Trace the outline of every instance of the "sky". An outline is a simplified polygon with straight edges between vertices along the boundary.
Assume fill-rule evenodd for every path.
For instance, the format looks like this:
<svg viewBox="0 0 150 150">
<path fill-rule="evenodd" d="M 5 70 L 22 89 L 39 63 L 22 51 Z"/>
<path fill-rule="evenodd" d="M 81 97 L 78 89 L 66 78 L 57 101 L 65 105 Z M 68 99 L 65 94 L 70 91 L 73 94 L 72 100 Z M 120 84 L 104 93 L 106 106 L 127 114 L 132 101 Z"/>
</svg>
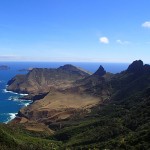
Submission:
<svg viewBox="0 0 150 150">
<path fill-rule="evenodd" d="M 123 62 L 127 63 L 141 59 L 146 63 L 150 63 L 150 0 L 0 0 L 0 61 L 34 61 L 67 62 Z"/>
</svg>

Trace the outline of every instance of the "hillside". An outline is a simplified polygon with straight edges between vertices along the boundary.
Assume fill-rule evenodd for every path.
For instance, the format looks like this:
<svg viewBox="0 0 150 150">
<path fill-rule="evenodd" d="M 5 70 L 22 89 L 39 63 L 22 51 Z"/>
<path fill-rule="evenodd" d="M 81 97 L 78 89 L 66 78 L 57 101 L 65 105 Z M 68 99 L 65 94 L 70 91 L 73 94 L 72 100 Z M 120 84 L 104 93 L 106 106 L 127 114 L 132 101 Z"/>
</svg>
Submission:
<svg viewBox="0 0 150 150">
<path fill-rule="evenodd" d="M 128 149 L 139 150 L 145 150 L 150 149 L 149 139 L 150 137 L 150 65 L 144 65 L 142 61 L 138 60 L 129 65 L 128 69 L 117 74 L 113 74 L 107 73 L 102 66 L 93 74 L 73 81 L 71 85 L 68 87 L 56 89 L 52 89 L 44 98 L 35 102 L 29 106 L 20 110 L 18 115 L 22 118 L 17 123 L 17 125 L 23 125 L 32 123 L 32 121 L 38 122 L 42 122 L 51 129 L 55 131 L 55 133 L 48 136 L 48 140 L 52 140 L 62 142 L 62 147 L 59 147 L 59 143 L 56 144 L 58 149 L 103 149 L 124 150 Z M 15 119 L 10 125 L 16 126 Z M 22 121 L 24 118 L 25 122 Z"/>
<path fill-rule="evenodd" d="M 104 81 L 108 78 L 106 72 L 102 66 L 97 70 L 96 74 L 91 75 L 79 68 L 75 67 L 71 65 L 60 66 L 58 69 L 33 69 L 26 75 L 18 75 L 12 79 L 8 83 L 8 90 L 13 89 L 13 91 L 23 91 L 23 87 L 27 92 L 28 90 L 29 95 L 23 98 L 31 98 L 36 101 L 29 106 L 21 109 L 18 114 L 18 117 L 25 118 L 29 121 L 33 120 L 42 123 L 48 124 L 52 124 L 57 121 L 57 122 L 65 120 L 71 120 L 75 118 L 81 118 L 88 114 L 91 110 L 94 107 L 109 97 L 109 93 L 107 89 L 107 86 Z M 97 92 L 102 86 L 103 90 L 98 94 Z M 39 89 L 33 93 L 32 89 Z M 97 89 L 94 88 L 97 86 Z"/>
<path fill-rule="evenodd" d="M 53 141 L 54 140 L 49 140 L 48 138 L 50 134 L 46 130 L 42 132 L 42 131 L 35 132 L 33 131 L 29 131 L 25 129 L 20 125 L 14 126 L 16 125 L 12 125 L 0 124 L 0 150 L 36 150 L 48 150 L 61 149 L 61 142 Z"/>
<path fill-rule="evenodd" d="M 34 68 L 31 70 L 30 70 L 28 74 L 24 75 L 17 75 L 8 82 L 8 85 L 7 90 L 20 93 L 25 93 L 32 94 L 36 95 L 40 93 L 46 93 L 50 91 L 52 89 L 57 89 L 61 88 L 68 87 L 72 84 L 72 82 L 76 81 L 77 79 L 81 79 L 90 75 L 89 73 L 78 68 L 74 66 L 70 65 L 65 65 L 56 69 L 40 68 Z"/>
<path fill-rule="evenodd" d="M 69 127 L 63 129 L 57 132 L 54 136 L 55 139 L 66 142 L 64 146 L 77 149 L 87 149 L 91 148 L 100 149 L 110 149 L 119 150 L 123 149 L 144 150 L 150 149 L 149 139 L 150 137 L 150 126 L 149 128 L 150 122 L 150 71 L 149 73 L 150 65 L 143 65 L 142 61 L 137 61 L 131 64 L 127 70 L 116 75 L 110 80 L 111 88 L 112 88 L 111 92 L 111 96 L 108 102 L 103 103 L 100 107 L 95 107 L 89 116 L 89 117 L 79 121 L 75 123 Z M 135 63 L 141 64 L 139 70 Z"/>
</svg>

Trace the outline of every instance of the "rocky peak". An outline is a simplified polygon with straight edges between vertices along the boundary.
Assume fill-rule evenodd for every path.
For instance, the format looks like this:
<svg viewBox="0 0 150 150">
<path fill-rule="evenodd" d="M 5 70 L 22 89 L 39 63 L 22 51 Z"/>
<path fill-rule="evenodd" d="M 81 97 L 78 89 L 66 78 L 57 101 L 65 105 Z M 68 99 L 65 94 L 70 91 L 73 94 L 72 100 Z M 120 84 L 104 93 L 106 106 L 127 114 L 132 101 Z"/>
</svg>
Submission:
<svg viewBox="0 0 150 150">
<path fill-rule="evenodd" d="M 150 73 L 150 65 L 146 64 L 144 66 L 144 71 Z"/>
<path fill-rule="evenodd" d="M 70 64 L 65 64 L 67 65 L 61 66 L 57 69 L 68 70 L 77 70 L 77 67 L 74 66 Z"/>
<path fill-rule="evenodd" d="M 100 65 L 100 66 L 97 71 L 92 75 L 95 75 L 102 76 L 106 74 L 106 72 L 104 68 Z"/>
<path fill-rule="evenodd" d="M 76 74 L 84 76 L 87 76 L 92 75 L 87 71 L 78 67 L 76 67 L 70 64 L 66 64 L 66 65 L 59 67 L 58 70 L 61 70 L 66 71 L 70 73 Z"/>
<path fill-rule="evenodd" d="M 143 68 L 144 64 L 143 66 L 143 61 L 139 60 L 134 61 L 132 64 L 130 64 L 127 70 L 127 72 L 140 73 L 142 73 L 144 70 L 144 66 Z"/>
</svg>

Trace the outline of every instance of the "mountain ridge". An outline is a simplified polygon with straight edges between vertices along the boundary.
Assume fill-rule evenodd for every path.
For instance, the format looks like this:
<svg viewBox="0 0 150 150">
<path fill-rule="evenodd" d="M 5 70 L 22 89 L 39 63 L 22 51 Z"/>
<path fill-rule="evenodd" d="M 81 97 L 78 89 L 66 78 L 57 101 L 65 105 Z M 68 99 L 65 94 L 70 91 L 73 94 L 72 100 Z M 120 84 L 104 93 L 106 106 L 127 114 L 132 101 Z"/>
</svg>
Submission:
<svg viewBox="0 0 150 150">
<path fill-rule="evenodd" d="M 44 92 L 44 93 L 49 92 L 50 88 L 55 88 L 61 86 L 61 84 L 65 85 L 66 83 L 66 86 L 70 84 L 75 80 L 84 78 L 85 77 L 90 75 L 90 74 L 77 68 L 77 67 L 70 65 L 64 65 L 66 66 L 62 66 L 56 69 L 42 68 L 34 68 L 31 70 L 25 75 L 17 75 L 9 81 L 8 81 L 7 85 L 8 84 L 7 90 L 19 93 L 28 93 L 26 94 L 36 93 L 35 95 L 39 93 Z M 58 81 L 57 83 L 54 81 Z M 44 87 L 44 88 L 41 87 L 45 86 Z"/>
<path fill-rule="evenodd" d="M 22 119 L 27 120 L 22 124 L 29 124 L 32 122 L 39 123 L 43 122 L 47 126 L 55 131 L 54 135 L 50 135 L 49 139 L 57 141 L 63 142 L 63 148 L 78 149 L 113 149 L 117 150 L 130 149 L 140 150 L 141 149 L 145 150 L 150 148 L 149 140 L 150 130 L 149 126 L 150 124 L 149 116 L 150 112 L 149 105 L 150 107 L 150 65 L 145 64 L 140 60 L 132 62 L 126 70 L 116 74 L 112 74 L 108 73 L 102 75 L 95 74 L 89 75 L 81 79 L 75 80 L 71 85 L 64 88 L 53 89 L 43 98 L 35 102 L 29 106 L 20 110 L 18 118 Z M 15 120 L 9 123 L 15 125 Z M 104 72 L 106 70 L 100 69 Z M 17 126 L 19 123 L 17 121 Z"/>
</svg>

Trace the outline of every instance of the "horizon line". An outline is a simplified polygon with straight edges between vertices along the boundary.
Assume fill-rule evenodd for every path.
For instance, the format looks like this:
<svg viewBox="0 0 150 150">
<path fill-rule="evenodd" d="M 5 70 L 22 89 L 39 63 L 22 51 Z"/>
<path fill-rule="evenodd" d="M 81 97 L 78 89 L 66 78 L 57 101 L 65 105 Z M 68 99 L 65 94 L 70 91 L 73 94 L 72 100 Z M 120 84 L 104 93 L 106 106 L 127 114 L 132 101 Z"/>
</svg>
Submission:
<svg viewBox="0 0 150 150">
<path fill-rule="evenodd" d="M 123 63 L 128 64 L 133 62 L 134 61 L 130 62 L 120 62 L 106 61 L 20 61 L 16 60 L 18 61 L 12 60 L 3 60 L 5 61 L 0 60 L 0 64 L 2 62 L 21 62 L 25 63 L 29 62 L 33 62 L 37 63 L 35 62 L 48 63 Z"/>
</svg>

